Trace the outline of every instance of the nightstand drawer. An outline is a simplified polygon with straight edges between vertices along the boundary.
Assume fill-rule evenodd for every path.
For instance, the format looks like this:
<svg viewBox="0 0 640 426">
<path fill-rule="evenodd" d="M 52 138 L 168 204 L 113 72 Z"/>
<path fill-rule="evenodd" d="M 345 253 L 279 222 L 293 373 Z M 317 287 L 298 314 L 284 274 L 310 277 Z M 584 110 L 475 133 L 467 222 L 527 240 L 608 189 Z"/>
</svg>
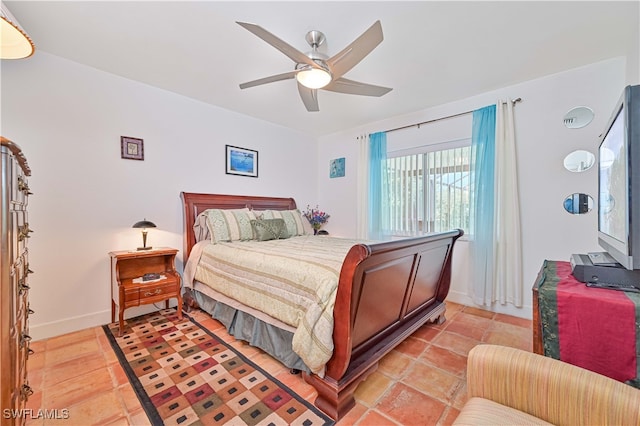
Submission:
<svg viewBox="0 0 640 426">
<path fill-rule="evenodd" d="M 160 282 L 146 284 L 124 285 L 124 302 L 125 306 L 136 306 L 140 304 L 154 303 L 156 301 L 160 301 L 164 300 L 168 297 L 174 297 L 179 290 L 179 286 L 176 280 L 164 280 Z"/>
<path fill-rule="evenodd" d="M 176 282 L 172 282 L 170 283 L 154 285 L 141 286 L 139 289 L 139 296 L 141 303 L 151 303 L 157 299 L 160 301 L 164 300 L 170 295 L 175 295 L 179 289 L 176 284 Z"/>
</svg>

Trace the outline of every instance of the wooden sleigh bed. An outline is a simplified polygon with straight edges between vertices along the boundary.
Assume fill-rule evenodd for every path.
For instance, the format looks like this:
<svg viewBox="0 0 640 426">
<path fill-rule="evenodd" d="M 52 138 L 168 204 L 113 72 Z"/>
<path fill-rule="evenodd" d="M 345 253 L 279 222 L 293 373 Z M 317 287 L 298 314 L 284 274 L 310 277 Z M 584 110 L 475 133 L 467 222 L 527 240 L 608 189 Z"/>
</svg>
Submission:
<svg viewBox="0 0 640 426">
<path fill-rule="evenodd" d="M 333 314 L 333 353 L 326 365 L 324 377 L 308 372 L 303 372 L 305 381 L 314 386 L 318 393 L 315 405 L 336 420 L 344 416 L 355 404 L 353 394 L 357 386 L 377 368 L 380 359 L 427 322 L 443 323 L 445 319 L 445 299 L 450 288 L 452 251 L 456 240 L 462 235 L 461 229 L 447 232 L 394 241 L 355 244 L 349 250 L 341 266 Z M 184 260 L 185 264 L 197 241 L 194 226 L 199 214 L 208 209 L 241 209 L 246 207 L 255 210 L 292 210 L 297 208 L 293 198 L 282 198 L 205 194 L 182 192 L 184 211 Z M 185 299 L 194 303 L 191 289 L 185 288 Z"/>
</svg>

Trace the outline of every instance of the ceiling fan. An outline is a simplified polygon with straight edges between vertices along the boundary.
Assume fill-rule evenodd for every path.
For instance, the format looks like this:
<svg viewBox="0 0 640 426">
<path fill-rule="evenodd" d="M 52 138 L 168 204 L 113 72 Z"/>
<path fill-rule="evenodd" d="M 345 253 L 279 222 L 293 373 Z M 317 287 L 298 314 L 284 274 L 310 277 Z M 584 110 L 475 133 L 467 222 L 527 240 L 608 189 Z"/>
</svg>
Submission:
<svg viewBox="0 0 640 426">
<path fill-rule="evenodd" d="M 315 30 L 309 31 L 305 38 L 313 50 L 305 54 L 290 45 L 258 25 L 241 22 L 237 23 L 274 47 L 295 62 L 295 70 L 239 84 L 241 89 L 247 88 L 278 81 L 296 78 L 299 94 L 307 110 L 311 112 L 319 111 L 317 89 L 349 94 L 380 97 L 393 89 L 369 84 L 346 79 L 342 77 L 383 41 L 382 29 L 380 21 L 376 21 L 372 26 L 344 49 L 330 58 L 318 51 L 318 47 L 324 43 L 326 37 L 322 32 Z"/>
</svg>

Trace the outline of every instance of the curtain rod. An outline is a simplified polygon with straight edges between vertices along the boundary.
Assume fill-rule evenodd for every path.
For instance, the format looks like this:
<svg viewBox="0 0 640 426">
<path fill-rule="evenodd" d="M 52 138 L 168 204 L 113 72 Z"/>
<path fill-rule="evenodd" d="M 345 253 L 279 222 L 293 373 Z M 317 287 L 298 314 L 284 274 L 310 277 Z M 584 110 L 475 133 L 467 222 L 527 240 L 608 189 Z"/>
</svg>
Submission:
<svg viewBox="0 0 640 426">
<path fill-rule="evenodd" d="M 399 127 L 384 131 L 386 133 L 409 128 L 417 126 L 419 128 L 421 125 L 439 121 L 456 117 L 472 113 L 474 110 L 467 111 L 455 114 L 426 121 L 409 125 Z M 522 101 L 522 98 L 519 97 L 511 101 L 514 106 L 517 103 Z M 507 103 L 504 100 L 503 103 Z"/>
</svg>

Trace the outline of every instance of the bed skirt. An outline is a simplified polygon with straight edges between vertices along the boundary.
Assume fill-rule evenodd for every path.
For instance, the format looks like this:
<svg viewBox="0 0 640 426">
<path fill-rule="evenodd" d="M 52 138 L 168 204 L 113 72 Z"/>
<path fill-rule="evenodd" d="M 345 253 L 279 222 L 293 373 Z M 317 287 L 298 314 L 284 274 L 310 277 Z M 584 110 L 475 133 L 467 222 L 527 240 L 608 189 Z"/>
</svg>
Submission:
<svg viewBox="0 0 640 426">
<path fill-rule="evenodd" d="M 229 333 L 237 339 L 244 341 L 255 347 L 259 348 L 278 360 L 288 368 L 310 373 L 310 369 L 306 366 L 302 360 L 292 349 L 293 333 L 265 322 L 247 313 L 229 306 L 198 291 L 191 289 L 191 294 L 201 309 L 223 324 Z"/>
</svg>

